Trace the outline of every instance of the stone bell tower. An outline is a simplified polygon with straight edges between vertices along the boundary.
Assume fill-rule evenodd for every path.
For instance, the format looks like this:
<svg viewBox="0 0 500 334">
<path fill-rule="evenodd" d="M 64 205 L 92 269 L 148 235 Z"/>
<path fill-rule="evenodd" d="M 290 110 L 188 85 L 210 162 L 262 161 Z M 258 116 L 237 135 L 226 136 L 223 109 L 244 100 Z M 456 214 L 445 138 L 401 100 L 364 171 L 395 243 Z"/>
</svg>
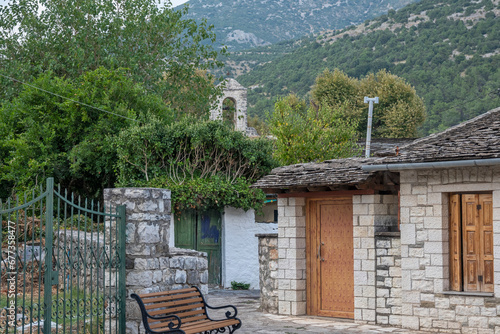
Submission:
<svg viewBox="0 0 500 334">
<path fill-rule="evenodd" d="M 218 100 L 215 109 L 211 110 L 210 120 L 223 120 L 231 121 L 234 125 L 235 130 L 247 132 L 247 89 L 237 82 L 235 79 L 230 78 L 225 81 L 225 87 L 222 95 Z"/>
</svg>

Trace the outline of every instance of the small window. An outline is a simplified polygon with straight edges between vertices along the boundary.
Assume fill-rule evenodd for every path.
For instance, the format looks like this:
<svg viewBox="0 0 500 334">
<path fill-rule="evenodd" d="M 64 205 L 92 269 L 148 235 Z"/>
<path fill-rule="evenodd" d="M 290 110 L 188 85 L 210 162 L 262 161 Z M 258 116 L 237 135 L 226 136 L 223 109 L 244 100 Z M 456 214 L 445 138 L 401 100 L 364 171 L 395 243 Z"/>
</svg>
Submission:
<svg viewBox="0 0 500 334">
<path fill-rule="evenodd" d="M 494 292 L 493 265 L 493 223 L 492 194 L 450 194 L 450 288 L 455 291 L 476 292 Z"/>
</svg>

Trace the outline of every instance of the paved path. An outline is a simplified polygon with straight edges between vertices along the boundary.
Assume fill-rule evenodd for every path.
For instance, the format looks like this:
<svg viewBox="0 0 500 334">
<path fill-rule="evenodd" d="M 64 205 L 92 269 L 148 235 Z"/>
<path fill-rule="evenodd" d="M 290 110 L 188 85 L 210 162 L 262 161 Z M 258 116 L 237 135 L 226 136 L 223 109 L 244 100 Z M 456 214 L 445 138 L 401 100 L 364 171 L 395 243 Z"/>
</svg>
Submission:
<svg viewBox="0 0 500 334">
<path fill-rule="evenodd" d="M 207 303 L 212 306 L 219 306 L 231 304 L 237 307 L 238 311 L 238 316 L 242 321 L 242 328 L 235 332 L 239 334 L 249 334 L 253 333 L 268 334 L 329 333 L 337 334 L 382 333 L 389 333 L 420 334 L 425 332 L 412 331 L 398 328 L 367 325 L 362 325 L 346 320 L 321 317 L 291 316 L 285 316 L 262 313 L 257 310 L 259 306 L 259 290 L 242 291 L 222 290 L 210 290 L 207 299 Z M 225 318 L 220 313 L 212 317 L 216 317 Z"/>
</svg>

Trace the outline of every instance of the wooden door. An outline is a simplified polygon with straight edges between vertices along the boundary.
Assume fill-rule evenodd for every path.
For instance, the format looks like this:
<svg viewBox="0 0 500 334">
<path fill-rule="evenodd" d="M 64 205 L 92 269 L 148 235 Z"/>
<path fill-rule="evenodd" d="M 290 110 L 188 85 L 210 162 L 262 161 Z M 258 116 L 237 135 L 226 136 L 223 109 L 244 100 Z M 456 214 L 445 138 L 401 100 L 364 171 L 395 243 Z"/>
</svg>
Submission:
<svg viewBox="0 0 500 334">
<path fill-rule="evenodd" d="M 179 215 L 175 220 L 174 236 L 175 242 L 175 246 L 180 248 L 197 250 L 208 253 L 208 270 L 209 276 L 208 283 L 213 286 L 221 284 L 221 269 L 222 265 L 221 248 L 221 213 L 215 210 L 204 211 L 186 210 Z"/>
<path fill-rule="evenodd" d="M 174 232 L 175 246 L 180 248 L 187 249 L 196 249 L 196 224 L 196 211 L 192 210 L 186 210 L 179 214 L 176 214 L 174 225 Z"/>
<path fill-rule="evenodd" d="M 307 304 L 307 312 L 311 315 L 346 318 L 354 318 L 354 272 L 353 249 L 353 220 L 352 201 L 351 197 L 331 199 L 309 199 L 307 203 Z"/>
<path fill-rule="evenodd" d="M 221 216 L 220 212 L 213 210 L 210 211 L 202 212 L 198 214 L 197 235 L 197 245 L 196 249 L 200 251 L 208 253 L 208 267 L 209 278 L 208 283 L 211 285 L 220 285 L 221 283 Z"/>
</svg>

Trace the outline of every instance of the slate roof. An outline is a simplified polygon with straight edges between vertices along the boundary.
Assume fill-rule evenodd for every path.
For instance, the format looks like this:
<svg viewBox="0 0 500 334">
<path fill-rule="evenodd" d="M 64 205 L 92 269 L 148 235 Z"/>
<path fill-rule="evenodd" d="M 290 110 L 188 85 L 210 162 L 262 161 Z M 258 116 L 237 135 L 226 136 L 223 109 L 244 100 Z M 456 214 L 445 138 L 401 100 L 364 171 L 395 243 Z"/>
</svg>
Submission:
<svg viewBox="0 0 500 334">
<path fill-rule="evenodd" d="M 398 163 L 427 162 L 457 160 L 500 158 L 500 108 L 496 108 L 482 115 L 438 133 L 419 139 L 400 147 L 399 155 L 382 158 L 354 158 L 329 160 L 321 163 L 306 163 L 280 167 L 273 169 L 270 174 L 262 178 L 252 185 L 252 187 L 270 190 L 283 190 L 304 187 L 328 187 L 332 190 L 341 187 L 357 186 L 368 183 L 375 174 L 361 169 L 363 165 Z"/>
<path fill-rule="evenodd" d="M 251 186 L 255 188 L 272 189 L 287 189 L 301 187 L 330 187 L 335 185 L 350 186 L 358 185 L 365 182 L 372 173 L 361 170 L 361 166 L 371 163 L 378 158 L 372 158 L 368 159 L 362 158 L 348 158 L 346 159 L 337 159 L 329 160 L 319 163 L 305 163 L 279 167 L 272 170 L 270 174 L 262 178 Z"/>
<path fill-rule="evenodd" d="M 399 156 L 387 158 L 374 163 L 404 163 L 427 162 L 482 159 L 500 158 L 500 108 L 496 108 L 472 119 L 450 128 L 442 132 L 431 135 L 414 141 L 400 148 Z"/>
</svg>

